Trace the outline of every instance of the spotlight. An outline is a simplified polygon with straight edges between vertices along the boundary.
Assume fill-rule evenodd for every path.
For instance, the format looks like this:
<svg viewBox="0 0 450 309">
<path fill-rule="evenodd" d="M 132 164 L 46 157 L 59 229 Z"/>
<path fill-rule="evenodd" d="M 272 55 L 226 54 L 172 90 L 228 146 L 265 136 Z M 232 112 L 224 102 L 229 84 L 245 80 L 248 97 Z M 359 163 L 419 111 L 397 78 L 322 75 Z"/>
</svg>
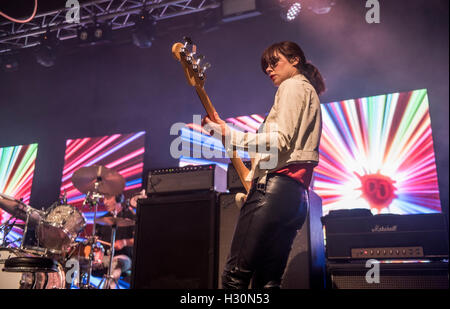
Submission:
<svg viewBox="0 0 450 309">
<path fill-rule="evenodd" d="M 95 22 L 93 25 L 85 26 L 80 26 L 77 30 L 77 36 L 79 41 L 83 44 L 88 44 L 92 45 L 103 42 L 107 42 L 111 40 L 112 29 L 110 24 L 103 23 L 103 24 Z"/>
<path fill-rule="evenodd" d="M 110 24 L 102 23 L 104 24 L 96 23 L 95 24 L 92 31 L 93 39 L 95 41 L 110 41 L 111 37 L 112 29 Z"/>
<path fill-rule="evenodd" d="M 300 14 L 302 7 L 301 3 L 297 1 L 293 2 L 294 1 L 288 1 L 280 0 L 280 4 L 282 9 L 281 14 L 282 19 L 288 22 L 290 22 L 296 19 L 299 14 Z"/>
<path fill-rule="evenodd" d="M 19 64 L 19 63 L 16 57 L 12 55 L 5 55 L 0 60 L 1 66 L 3 71 L 8 72 L 14 72 L 18 70 Z"/>
<path fill-rule="evenodd" d="M 82 26 L 77 29 L 77 36 L 80 41 L 85 43 L 88 42 L 89 37 L 90 37 L 88 28 L 86 26 Z"/>
<path fill-rule="evenodd" d="M 142 12 L 142 13 L 134 17 L 135 25 L 132 34 L 132 40 L 135 45 L 140 48 L 147 48 L 151 47 L 153 42 L 155 38 L 155 23 L 152 17 L 146 12 Z"/>
<path fill-rule="evenodd" d="M 322 14 L 326 14 L 330 12 L 331 8 L 335 5 L 335 1 L 333 0 L 314 0 L 308 7 L 308 9 L 312 10 L 315 13 L 320 15 Z"/>
<path fill-rule="evenodd" d="M 37 48 L 35 52 L 36 60 L 39 64 L 45 67 L 50 67 L 54 65 L 56 61 L 56 50 L 58 42 L 56 35 L 52 35 L 48 30 L 44 35 L 40 42 L 40 44 Z"/>
<path fill-rule="evenodd" d="M 56 57 L 54 49 L 51 46 L 47 45 L 40 45 L 36 51 L 36 61 L 41 65 L 45 67 L 50 67 L 54 65 L 56 60 Z"/>
<path fill-rule="evenodd" d="M 289 21 L 291 21 L 295 19 L 299 14 L 301 10 L 301 5 L 299 2 L 295 2 L 297 3 L 292 4 L 289 8 L 286 15 L 286 19 Z"/>
</svg>

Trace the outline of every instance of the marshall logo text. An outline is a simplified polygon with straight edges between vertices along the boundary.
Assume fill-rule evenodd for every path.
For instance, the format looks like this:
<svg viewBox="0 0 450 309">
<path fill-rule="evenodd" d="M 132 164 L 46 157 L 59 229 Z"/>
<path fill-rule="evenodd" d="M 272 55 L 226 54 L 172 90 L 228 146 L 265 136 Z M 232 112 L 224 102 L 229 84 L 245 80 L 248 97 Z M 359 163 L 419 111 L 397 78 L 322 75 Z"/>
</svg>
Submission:
<svg viewBox="0 0 450 309">
<path fill-rule="evenodd" d="M 389 226 L 383 226 L 377 225 L 371 229 L 371 232 L 393 232 L 397 231 L 397 225 Z"/>
</svg>

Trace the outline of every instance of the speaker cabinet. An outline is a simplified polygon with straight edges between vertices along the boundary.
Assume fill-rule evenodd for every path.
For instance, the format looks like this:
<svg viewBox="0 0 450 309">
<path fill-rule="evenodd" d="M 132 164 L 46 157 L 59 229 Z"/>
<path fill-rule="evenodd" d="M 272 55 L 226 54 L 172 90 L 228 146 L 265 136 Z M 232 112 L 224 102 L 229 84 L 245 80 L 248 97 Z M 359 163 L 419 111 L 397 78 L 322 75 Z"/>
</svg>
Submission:
<svg viewBox="0 0 450 309">
<path fill-rule="evenodd" d="M 155 195 L 147 199 L 139 200 L 137 211 L 137 224 L 136 228 L 131 287 L 139 289 L 208 289 L 217 287 L 217 254 L 218 224 L 218 197 L 216 192 L 208 191 L 193 193 L 161 196 Z"/>
<path fill-rule="evenodd" d="M 437 261 L 423 262 L 406 261 L 393 263 L 381 263 L 377 264 L 377 271 L 375 272 L 374 265 L 368 264 L 365 262 L 339 263 L 328 263 L 327 268 L 330 284 L 333 289 L 448 289 L 449 285 L 448 270 L 448 262 Z"/>
<path fill-rule="evenodd" d="M 235 203 L 235 194 L 229 193 L 219 195 L 220 213 L 219 251 L 218 272 L 217 276 L 218 280 L 218 287 L 223 288 L 221 279 L 224 267 L 226 263 L 232 240 L 237 221 L 239 216 L 240 210 Z"/>
<path fill-rule="evenodd" d="M 306 220 L 293 242 L 292 248 L 289 256 L 282 283 L 282 288 L 289 289 L 321 289 L 325 287 L 325 255 L 322 225 L 320 219 L 322 215 L 322 205 L 320 197 L 312 191 L 310 191 L 310 206 L 307 219 Z M 220 204 L 220 229 L 218 277 L 219 281 L 218 286 L 222 289 L 221 277 L 231 245 L 232 238 L 239 215 L 239 211 L 234 202 L 235 194 L 221 194 L 219 198 Z"/>
</svg>

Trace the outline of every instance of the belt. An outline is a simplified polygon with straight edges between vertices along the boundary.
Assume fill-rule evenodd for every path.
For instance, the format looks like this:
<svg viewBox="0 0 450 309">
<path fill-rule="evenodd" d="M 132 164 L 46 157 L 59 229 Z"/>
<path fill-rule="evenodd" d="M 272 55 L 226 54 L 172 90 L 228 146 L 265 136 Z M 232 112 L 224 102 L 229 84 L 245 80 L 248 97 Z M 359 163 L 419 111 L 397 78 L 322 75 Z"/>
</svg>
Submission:
<svg viewBox="0 0 450 309">
<path fill-rule="evenodd" d="M 268 180 L 272 177 L 277 176 L 286 177 L 290 179 L 296 183 L 300 185 L 307 191 L 310 191 L 303 184 L 292 178 L 286 175 L 277 173 L 271 173 L 259 178 L 257 178 L 252 181 L 252 185 L 251 190 L 255 190 L 264 193 L 266 192 L 267 184 Z M 264 181 L 259 181 L 263 178 L 264 178 Z"/>
</svg>

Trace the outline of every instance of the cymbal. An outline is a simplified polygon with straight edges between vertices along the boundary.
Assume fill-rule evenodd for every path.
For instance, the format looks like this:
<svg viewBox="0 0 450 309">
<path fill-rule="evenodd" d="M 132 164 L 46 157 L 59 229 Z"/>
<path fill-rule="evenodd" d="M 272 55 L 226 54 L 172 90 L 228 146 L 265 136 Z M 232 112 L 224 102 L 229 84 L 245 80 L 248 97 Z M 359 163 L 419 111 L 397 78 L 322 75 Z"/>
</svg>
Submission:
<svg viewBox="0 0 450 309">
<path fill-rule="evenodd" d="M 116 195 L 122 193 L 125 186 L 125 179 L 116 171 L 106 167 L 98 165 L 92 165 L 94 166 L 83 167 L 74 172 L 72 178 L 72 182 L 75 187 L 82 193 L 95 192 L 106 195 Z M 98 180 L 98 189 L 95 188 L 95 184 Z"/>
<path fill-rule="evenodd" d="M 108 226 L 112 226 L 115 225 L 118 227 L 125 227 L 134 226 L 135 224 L 136 223 L 132 220 L 127 218 L 116 217 L 116 218 L 107 216 L 109 217 L 103 217 L 96 220 L 96 223 L 100 225 Z"/>
<path fill-rule="evenodd" d="M 20 201 L 11 196 L 7 195 L 3 193 L 0 193 L 0 200 L 3 199 L 16 202 L 20 202 Z"/>
<path fill-rule="evenodd" d="M 42 217 L 41 215 L 41 211 L 37 210 L 15 198 L 2 193 L 0 193 L 0 208 L 12 215 L 12 217 L 17 218 L 21 220 L 26 221 L 27 215 L 27 211 L 31 212 L 30 213 L 29 222 L 32 226 L 37 226 Z"/>
</svg>

